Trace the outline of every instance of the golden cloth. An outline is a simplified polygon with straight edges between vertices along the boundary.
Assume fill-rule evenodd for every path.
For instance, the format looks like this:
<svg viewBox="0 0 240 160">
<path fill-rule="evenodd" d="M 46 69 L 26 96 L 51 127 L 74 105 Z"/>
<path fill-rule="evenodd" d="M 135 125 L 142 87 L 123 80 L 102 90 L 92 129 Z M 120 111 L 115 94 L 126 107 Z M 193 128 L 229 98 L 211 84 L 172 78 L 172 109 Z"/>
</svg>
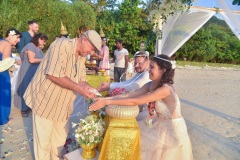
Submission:
<svg viewBox="0 0 240 160">
<path fill-rule="evenodd" d="M 101 82 L 108 82 L 109 84 L 110 80 L 110 77 L 108 76 L 91 75 L 87 75 L 86 77 L 86 81 L 92 86 L 95 88 L 99 87 L 101 84 Z M 100 93 L 104 96 L 108 95 L 107 94 L 107 91 L 103 92 Z"/>
<path fill-rule="evenodd" d="M 140 130 L 139 130 L 137 122 L 135 118 L 131 119 L 120 119 L 112 118 L 112 116 L 109 120 L 109 124 L 107 128 L 101 148 L 101 151 L 99 156 L 99 160 L 140 160 Z"/>
</svg>

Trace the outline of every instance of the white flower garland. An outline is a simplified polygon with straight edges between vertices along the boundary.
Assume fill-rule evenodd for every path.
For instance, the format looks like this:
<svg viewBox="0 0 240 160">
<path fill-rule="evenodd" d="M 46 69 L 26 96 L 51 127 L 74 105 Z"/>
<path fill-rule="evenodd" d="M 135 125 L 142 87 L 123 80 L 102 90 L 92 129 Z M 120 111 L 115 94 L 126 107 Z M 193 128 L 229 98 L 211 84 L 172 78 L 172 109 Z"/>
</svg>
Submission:
<svg viewBox="0 0 240 160">
<path fill-rule="evenodd" d="M 153 32 L 157 35 L 157 39 L 161 39 L 162 37 L 162 33 L 161 28 L 162 30 L 162 24 L 166 22 L 168 17 L 168 16 L 172 15 L 177 12 L 183 12 L 189 9 L 190 5 L 191 5 L 193 0 L 151 0 L 149 4 L 148 5 L 148 9 L 150 13 L 148 17 L 149 22 L 150 21 L 153 26 Z"/>
</svg>

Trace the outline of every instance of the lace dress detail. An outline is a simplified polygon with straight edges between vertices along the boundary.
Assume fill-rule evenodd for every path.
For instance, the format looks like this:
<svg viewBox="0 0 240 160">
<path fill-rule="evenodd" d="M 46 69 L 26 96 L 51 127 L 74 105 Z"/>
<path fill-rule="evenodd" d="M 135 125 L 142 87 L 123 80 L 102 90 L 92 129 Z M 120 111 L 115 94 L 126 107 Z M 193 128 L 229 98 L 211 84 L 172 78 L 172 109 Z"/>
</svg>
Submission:
<svg viewBox="0 0 240 160">
<path fill-rule="evenodd" d="M 175 102 L 168 107 L 163 101 L 159 100 L 155 102 L 155 110 L 157 114 L 154 119 L 152 127 L 148 127 L 144 120 L 138 122 L 141 134 L 141 159 L 144 160 L 154 159 L 155 160 L 191 160 L 193 159 L 191 143 L 188 135 L 185 120 L 181 117 L 180 106 L 180 102 L 178 97 L 174 90 L 170 85 L 166 85 L 171 91 L 174 97 Z M 179 115 L 175 119 L 172 117 L 173 113 Z"/>
<path fill-rule="evenodd" d="M 167 105 L 161 100 L 155 102 L 155 109 L 157 114 L 159 118 L 164 119 L 172 119 L 172 114 L 174 111 L 176 115 L 177 112 L 177 115 L 181 115 L 180 102 L 178 97 L 174 90 L 171 86 L 167 85 L 164 86 L 167 86 L 169 88 L 174 97 L 175 101 L 175 103 L 171 106 L 167 107 Z"/>
</svg>

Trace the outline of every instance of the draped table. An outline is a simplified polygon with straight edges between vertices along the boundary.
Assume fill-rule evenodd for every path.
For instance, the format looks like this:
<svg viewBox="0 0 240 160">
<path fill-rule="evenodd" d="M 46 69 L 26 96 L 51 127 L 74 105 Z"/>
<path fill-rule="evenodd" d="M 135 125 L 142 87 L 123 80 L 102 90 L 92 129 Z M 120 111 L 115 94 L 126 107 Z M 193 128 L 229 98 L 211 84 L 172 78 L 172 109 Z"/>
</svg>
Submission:
<svg viewBox="0 0 240 160">
<path fill-rule="evenodd" d="M 106 123 L 106 131 L 102 142 L 98 148 L 99 153 L 97 155 L 94 159 L 103 160 L 113 160 L 117 159 L 126 160 L 140 160 L 140 132 L 136 118 L 139 112 L 138 106 L 106 106 L 106 112 L 107 114 L 104 119 Z M 110 82 L 110 77 L 108 76 L 91 75 L 87 75 L 86 80 L 89 84 L 95 88 L 99 86 L 101 82 Z M 82 160 L 81 153 L 81 148 L 80 148 L 64 156 L 66 160 Z M 103 96 L 107 96 L 107 92 L 103 92 Z"/>
<path fill-rule="evenodd" d="M 139 114 L 139 110 L 138 106 L 107 106 L 106 110 L 107 116 L 106 115 L 107 121 L 107 129 L 102 143 L 100 149 L 99 147 L 100 154 L 98 159 L 101 160 L 111 160 L 115 159 L 128 160 L 140 160 L 140 131 L 135 117 Z"/>
</svg>

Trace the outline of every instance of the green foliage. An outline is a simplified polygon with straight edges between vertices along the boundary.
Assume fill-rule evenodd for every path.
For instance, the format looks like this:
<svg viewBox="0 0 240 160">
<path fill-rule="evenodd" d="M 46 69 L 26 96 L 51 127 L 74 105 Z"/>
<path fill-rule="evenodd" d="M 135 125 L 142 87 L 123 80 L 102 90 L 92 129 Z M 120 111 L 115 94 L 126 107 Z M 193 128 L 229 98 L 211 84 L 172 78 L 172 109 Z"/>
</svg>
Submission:
<svg viewBox="0 0 240 160">
<path fill-rule="evenodd" d="M 240 5 L 240 0 L 233 0 L 232 4 L 235 5 Z"/>
<path fill-rule="evenodd" d="M 232 32 L 225 22 L 225 21 L 219 19 L 215 17 L 212 17 L 197 33 L 193 35 L 191 39 L 190 39 L 175 53 L 178 60 L 183 60 L 185 57 L 188 60 L 194 61 L 211 62 L 240 64 L 240 42 Z"/>
<path fill-rule="evenodd" d="M 43 32 L 49 37 L 48 44 L 50 44 L 54 39 L 54 38 L 60 34 L 60 27 L 61 29 L 60 20 L 65 25 L 71 37 L 76 37 L 78 28 L 87 27 L 93 29 L 95 28 L 96 20 L 96 16 L 94 12 L 91 7 L 82 2 L 78 2 L 70 4 L 59 0 L 41 0 L 37 1 L 27 0 L 2 0 L 0 3 L 1 16 L 0 17 L 0 34 L 4 35 L 7 29 L 14 27 L 20 31 L 24 31 L 28 30 L 27 21 L 34 19 L 38 21 L 40 28 L 39 32 Z"/>
<path fill-rule="evenodd" d="M 98 13 L 97 30 L 100 30 L 100 26 L 102 27 L 105 34 L 108 38 L 109 40 L 108 45 L 110 49 L 112 52 L 116 49 L 115 45 L 115 41 L 118 39 L 122 39 L 124 48 L 128 49 L 128 50 L 131 55 L 135 54 L 135 52 L 139 50 L 139 43 L 142 41 L 147 41 L 149 33 L 151 33 L 151 26 L 146 20 L 147 16 L 143 9 L 138 7 L 142 2 L 138 0 L 132 1 L 128 0 L 124 0 L 118 9 L 112 10 L 106 10 L 108 11 Z M 154 45 L 151 45 L 153 41 L 151 41 L 148 46 L 147 50 L 153 51 Z"/>
<path fill-rule="evenodd" d="M 119 1 L 109 0 L 72 0 L 72 3 L 62 0 L 40 0 L 36 1 L 30 0 L 0 0 L 0 7 L 1 12 L 0 21 L 0 36 L 4 36 L 7 29 L 14 27 L 21 31 L 25 31 L 28 30 L 27 21 L 33 19 L 38 20 L 40 25 L 40 32 L 43 32 L 49 36 L 48 45 L 54 40 L 54 37 L 60 34 L 60 22 L 61 20 L 66 27 L 71 37 L 75 37 L 77 34 L 77 30 L 83 28 L 95 29 L 100 32 L 100 25 L 109 40 L 108 45 L 112 54 L 115 49 L 115 40 L 120 38 L 124 41 L 123 46 L 130 51 L 131 56 L 137 51 L 139 50 L 139 43 L 143 41 L 147 42 L 147 49 L 152 55 L 154 52 L 156 37 L 152 30 L 152 25 L 147 20 L 148 14 L 145 9 L 146 9 L 145 1 L 139 0 L 125 0 L 119 5 Z M 240 42 L 232 32 L 224 21 L 213 16 L 196 34 L 175 53 L 176 58 L 179 60 L 187 59 L 193 61 L 229 63 L 240 64 Z M 183 1 L 190 4 L 190 0 Z M 235 3 L 240 0 L 234 0 Z"/>
</svg>

